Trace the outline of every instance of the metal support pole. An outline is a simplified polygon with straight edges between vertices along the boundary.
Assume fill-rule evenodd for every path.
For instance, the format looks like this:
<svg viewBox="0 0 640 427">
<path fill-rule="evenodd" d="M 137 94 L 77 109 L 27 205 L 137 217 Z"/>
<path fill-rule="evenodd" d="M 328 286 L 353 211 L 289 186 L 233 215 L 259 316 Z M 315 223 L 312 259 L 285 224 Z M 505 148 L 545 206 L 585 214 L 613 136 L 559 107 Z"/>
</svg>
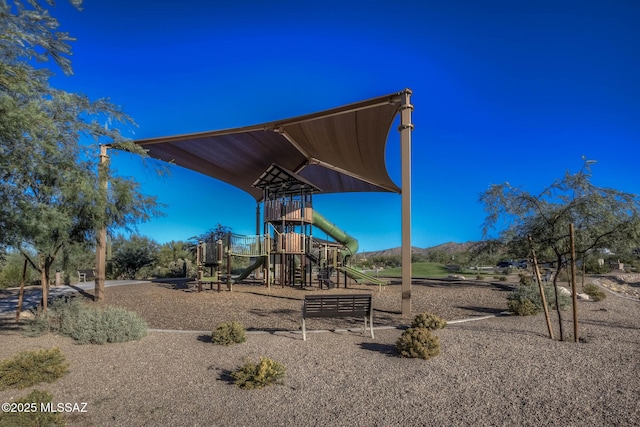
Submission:
<svg viewBox="0 0 640 427">
<path fill-rule="evenodd" d="M 410 102 L 412 91 L 406 88 L 401 94 L 401 100 L 400 113 L 401 123 L 399 129 L 400 134 L 401 156 L 401 181 L 402 188 L 401 199 L 402 211 L 401 215 L 402 219 L 401 223 L 402 244 L 401 249 L 402 271 L 402 302 L 401 306 L 402 312 L 402 317 L 406 318 L 411 316 L 411 282 L 412 278 L 411 259 L 411 139 L 413 127 L 411 114 L 413 110 L 413 106 Z"/>
<path fill-rule="evenodd" d="M 103 303 L 105 299 L 104 291 L 105 287 L 106 257 L 106 216 L 97 232 L 96 249 L 96 272 L 95 283 L 94 302 Z M 107 153 L 107 145 L 100 145 L 99 177 L 100 195 L 101 198 L 100 203 L 103 215 L 106 215 L 106 204 L 108 184 L 108 176 L 107 172 L 109 167 L 109 159 Z"/>
</svg>

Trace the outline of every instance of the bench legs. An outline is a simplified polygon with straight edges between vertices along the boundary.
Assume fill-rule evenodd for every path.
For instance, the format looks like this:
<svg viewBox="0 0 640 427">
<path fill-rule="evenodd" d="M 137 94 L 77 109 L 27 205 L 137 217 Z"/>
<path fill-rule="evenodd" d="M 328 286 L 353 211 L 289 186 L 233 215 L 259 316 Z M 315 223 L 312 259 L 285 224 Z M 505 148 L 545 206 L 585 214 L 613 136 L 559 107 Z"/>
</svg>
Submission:
<svg viewBox="0 0 640 427">
<path fill-rule="evenodd" d="M 374 338 L 373 321 L 373 316 L 371 313 L 369 316 L 369 328 L 371 333 L 371 337 Z M 364 320 L 364 329 L 363 331 L 366 335 L 367 323 L 367 318 L 365 315 Z"/>
<path fill-rule="evenodd" d="M 372 339 L 373 338 L 375 338 L 374 334 L 373 325 L 373 316 L 372 313 L 369 317 L 369 327 Z M 306 327 L 305 318 L 302 318 L 302 327 L 303 341 L 306 341 Z M 365 315 L 364 320 L 364 327 L 363 331 L 366 335 L 367 323 L 367 318 Z"/>
</svg>

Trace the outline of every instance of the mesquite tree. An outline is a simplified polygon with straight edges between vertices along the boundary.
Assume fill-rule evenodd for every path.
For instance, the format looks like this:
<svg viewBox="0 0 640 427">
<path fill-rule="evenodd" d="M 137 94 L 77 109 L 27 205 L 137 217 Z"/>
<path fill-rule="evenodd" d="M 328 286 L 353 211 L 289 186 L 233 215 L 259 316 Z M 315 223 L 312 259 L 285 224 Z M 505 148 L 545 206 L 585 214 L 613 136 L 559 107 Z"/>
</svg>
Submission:
<svg viewBox="0 0 640 427">
<path fill-rule="evenodd" d="M 527 236 L 531 235 L 533 247 L 540 257 L 555 262 L 556 270 L 553 282 L 557 297 L 557 286 L 558 274 L 570 258 L 569 237 L 569 224 L 573 223 L 576 231 L 576 258 L 582 258 L 588 253 L 599 250 L 630 247 L 638 247 L 640 236 L 640 198 L 636 195 L 609 188 L 600 188 L 591 183 L 591 166 L 596 162 L 584 159 L 584 167 L 575 174 L 567 172 L 562 179 L 557 180 L 537 194 L 533 194 L 521 188 L 514 187 L 507 183 L 492 186 L 479 197 L 487 214 L 483 228 L 483 234 L 488 236 L 490 229 L 501 227 L 501 238 L 515 250 L 520 250 L 521 254 L 529 253 Z M 563 339 L 562 322 L 559 305 L 556 301 L 556 307 L 558 311 L 561 339 Z"/>
</svg>

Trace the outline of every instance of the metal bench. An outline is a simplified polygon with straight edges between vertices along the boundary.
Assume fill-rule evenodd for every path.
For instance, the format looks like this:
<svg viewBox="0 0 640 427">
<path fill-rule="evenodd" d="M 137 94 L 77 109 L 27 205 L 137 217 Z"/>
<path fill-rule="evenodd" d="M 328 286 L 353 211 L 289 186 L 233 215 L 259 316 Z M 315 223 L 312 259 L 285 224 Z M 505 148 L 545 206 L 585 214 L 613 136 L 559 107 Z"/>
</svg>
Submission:
<svg viewBox="0 0 640 427">
<path fill-rule="evenodd" d="M 79 282 L 86 282 L 88 278 L 89 279 L 95 279 L 96 275 L 95 270 L 91 269 L 80 269 L 82 270 L 77 270 L 77 271 L 79 278 Z"/>
<path fill-rule="evenodd" d="M 371 333 L 371 337 L 374 338 L 372 296 L 371 294 L 343 294 L 339 295 L 309 295 L 305 296 L 302 310 L 302 324 L 303 340 L 306 340 L 306 324 L 305 320 L 308 318 L 339 317 L 362 317 L 364 320 L 364 331 L 366 334 L 367 324 L 367 318 L 369 321 L 369 328 Z"/>
</svg>

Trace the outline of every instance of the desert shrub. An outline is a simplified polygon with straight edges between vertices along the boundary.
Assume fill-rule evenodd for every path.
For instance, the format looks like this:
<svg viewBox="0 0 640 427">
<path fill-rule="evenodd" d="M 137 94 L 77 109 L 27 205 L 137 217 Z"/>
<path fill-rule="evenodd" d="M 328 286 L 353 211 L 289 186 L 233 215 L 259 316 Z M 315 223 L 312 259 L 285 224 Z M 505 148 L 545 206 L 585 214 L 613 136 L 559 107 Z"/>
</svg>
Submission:
<svg viewBox="0 0 640 427">
<path fill-rule="evenodd" d="M 589 295 L 591 299 L 595 301 L 599 301 L 606 298 L 606 294 L 596 285 L 591 283 L 589 284 L 584 285 L 584 292 L 588 295 Z"/>
<path fill-rule="evenodd" d="M 502 275 L 498 277 L 498 280 L 501 281 L 507 281 L 507 277 L 504 275 Z"/>
<path fill-rule="evenodd" d="M 435 330 L 445 328 L 447 324 L 445 320 L 435 315 L 431 314 L 427 312 L 424 312 L 417 315 L 413 320 L 411 326 L 413 328 L 425 328 L 429 330 Z"/>
<path fill-rule="evenodd" d="M 541 308 L 537 307 L 535 303 L 525 297 L 509 300 L 508 304 L 508 308 L 517 315 L 522 316 L 534 315 L 540 312 Z"/>
<path fill-rule="evenodd" d="M 265 357 L 261 357 L 258 363 L 247 362 L 231 374 L 235 384 L 244 389 L 262 388 L 271 385 L 281 383 L 285 375 L 285 367 L 278 362 Z"/>
<path fill-rule="evenodd" d="M 215 344 L 224 345 L 228 345 L 236 343 L 241 343 L 246 341 L 246 338 L 244 326 L 237 322 L 231 321 L 229 322 L 225 322 L 217 326 L 217 327 L 212 333 L 212 342 Z"/>
<path fill-rule="evenodd" d="M 57 348 L 48 349 L 44 349 L 32 351 L 24 351 L 19 353 L 13 358 L 4 360 L 0 364 L 0 391 L 12 387 L 25 388 L 43 382 L 51 383 L 64 375 L 68 372 L 68 363 L 65 362 L 65 358 L 61 351 Z"/>
<path fill-rule="evenodd" d="M 29 409 L 35 409 L 35 411 L 29 412 L 24 411 L 18 412 L 0 412 L 0 427 L 36 427 L 43 426 L 52 427 L 65 426 L 66 424 L 61 413 L 56 412 L 40 411 L 42 404 L 46 404 L 52 402 L 52 395 L 45 391 L 34 389 L 25 397 L 12 403 L 14 403 L 30 405 Z"/>
<path fill-rule="evenodd" d="M 47 313 L 38 313 L 36 317 L 25 326 L 25 334 L 29 336 L 38 336 L 50 332 L 71 337 L 81 344 L 93 343 L 98 344 L 121 342 L 139 339 L 147 335 L 147 324 L 137 313 L 114 307 L 102 308 L 81 303 L 75 300 L 67 301 L 60 299 L 53 302 Z"/>
<path fill-rule="evenodd" d="M 423 328 L 409 328 L 404 331 L 396 343 L 396 347 L 402 357 L 428 359 L 439 354 L 440 350 L 439 338 L 431 334 L 430 330 Z"/>
<path fill-rule="evenodd" d="M 109 307 L 105 309 L 100 309 L 92 307 L 88 307 L 88 309 L 80 311 L 77 318 L 77 322 L 69 335 L 80 344 L 98 344 L 124 342 L 140 339 L 147 335 L 147 324 L 137 313 L 114 307 Z"/>
<path fill-rule="evenodd" d="M 527 286 L 520 286 L 507 297 L 508 301 L 509 309 L 520 315 L 531 315 L 536 314 L 543 310 L 540 294 L 538 286 L 531 285 Z M 556 309 L 555 302 L 555 292 L 552 285 L 543 286 L 548 307 L 552 309 Z M 571 303 L 571 297 L 565 294 L 559 293 L 558 298 L 561 310 L 565 310 Z"/>
<path fill-rule="evenodd" d="M 484 278 L 484 277 L 480 275 L 476 275 L 476 280 L 483 280 Z"/>
<path fill-rule="evenodd" d="M 532 285 L 534 282 L 532 276 L 528 274 L 522 273 L 520 273 L 519 276 L 519 281 L 520 285 Z"/>
</svg>

